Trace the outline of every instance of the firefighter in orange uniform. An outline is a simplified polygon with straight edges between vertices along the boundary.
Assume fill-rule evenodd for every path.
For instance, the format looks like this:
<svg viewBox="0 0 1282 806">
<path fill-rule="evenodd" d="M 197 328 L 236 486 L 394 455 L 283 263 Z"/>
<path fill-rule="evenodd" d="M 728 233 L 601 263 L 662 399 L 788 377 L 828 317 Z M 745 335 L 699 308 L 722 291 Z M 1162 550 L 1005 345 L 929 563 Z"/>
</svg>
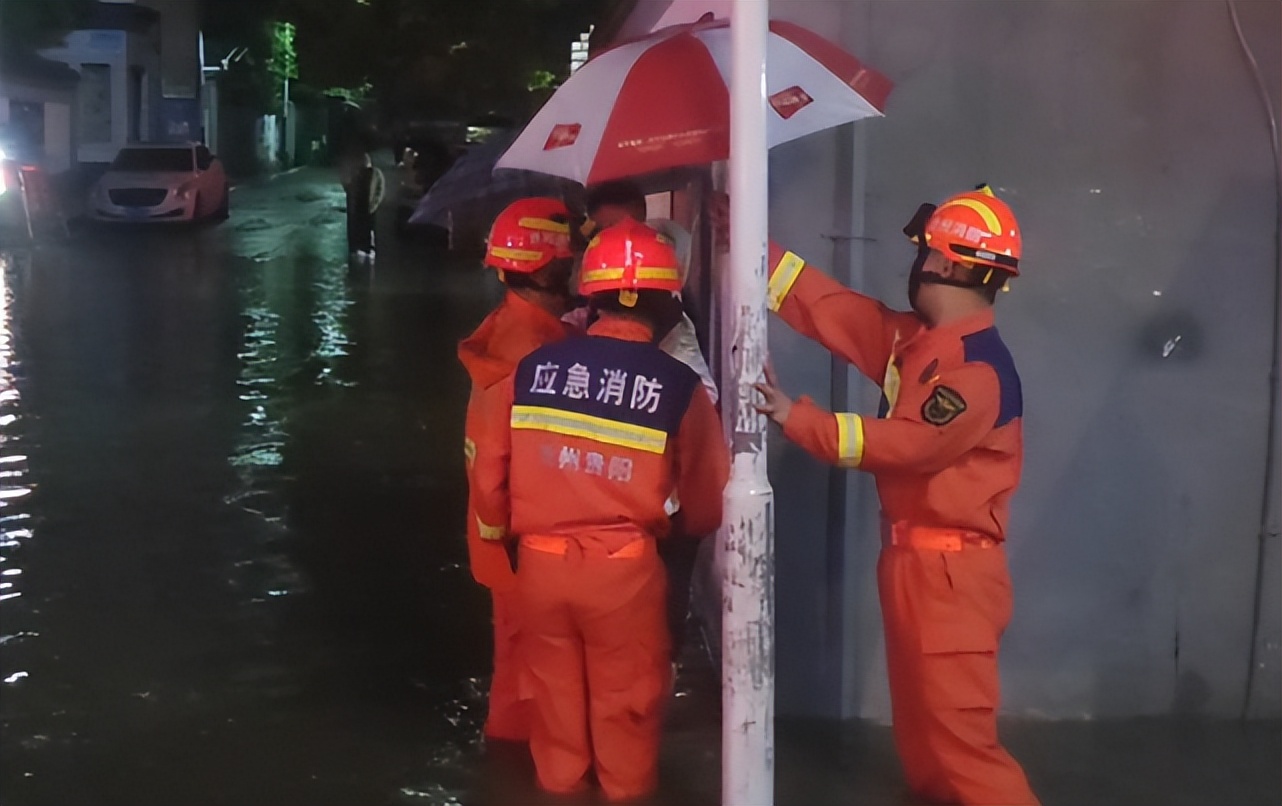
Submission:
<svg viewBox="0 0 1282 806">
<path fill-rule="evenodd" d="M 904 232 L 919 244 L 908 287 L 912 313 L 892 311 L 880 303 L 843 287 L 793 254 L 771 244 L 769 305 L 791 326 L 852 363 L 884 390 L 879 418 L 826 411 L 804 397 L 793 403 L 777 386 L 772 372 L 759 388 L 766 400 L 760 409 L 782 426 L 787 437 L 824 461 L 874 474 L 882 507 L 882 550 L 877 571 L 886 642 L 895 741 L 911 790 L 932 801 L 993 806 L 1037 804 L 1023 771 L 998 741 L 996 716 L 999 698 L 998 643 L 1012 612 L 1011 590 L 1005 550 L 1009 503 L 1019 481 L 1022 458 L 1022 388 L 1012 358 L 995 328 L 992 307 L 998 292 L 1017 273 L 1022 241 L 1014 214 L 985 187 L 953 197 L 937 208 L 924 204 Z"/>
<path fill-rule="evenodd" d="M 467 532 L 470 566 L 475 579 L 492 590 L 494 630 L 494 667 L 484 734 L 489 739 L 528 742 L 532 712 L 529 697 L 520 695 L 517 639 L 516 578 L 503 545 L 485 538 L 475 511 L 476 488 L 472 476 L 480 400 L 484 392 L 512 373 L 520 360 L 539 347 L 565 338 L 572 330 L 559 319 L 569 307 L 572 264 L 569 230 L 571 216 L 563 202 L 548 198 L 529 198 L 513 203 L 495 219 L 488 241 L 485 264 L 496 269 L 507 288 L 503 301 L 459 347 L 459 358 L 473 380 L 466 417 L 465 446 L 469 485 Z"/>
<path fill-rule="evenodd" d="M 522 360 L 513 376 L 487 395 L 485 426 L 478 440 L 474 476 L 478 513 L 487 530 L 506 527 L 519 546 L 518 592 L 522 616 L 522 652 L 532 681 L 535 715 L 530 745 L 541 787 L 554 793 L 571 793 L 586 789 L 590 770 L 611 801 L 645 796 L 656 788 L 662 712 L 671 671 L 665 609 L 665 574 L 655 544 L 670 534 L 706 534 L 718 528 L 729 460 L 718 417 L 695 371 L 654 346 L 653 322 L 665 320 L 681 286 L 676 256 L 667 241 L 640 222 L 627 221 L 602 231 L 585 252 L 580 285 L 596 317 L 587 336 L 544 347 Z M 682 504 L 674 526 L 664 508 L 674 492 Z"/>
</svg>

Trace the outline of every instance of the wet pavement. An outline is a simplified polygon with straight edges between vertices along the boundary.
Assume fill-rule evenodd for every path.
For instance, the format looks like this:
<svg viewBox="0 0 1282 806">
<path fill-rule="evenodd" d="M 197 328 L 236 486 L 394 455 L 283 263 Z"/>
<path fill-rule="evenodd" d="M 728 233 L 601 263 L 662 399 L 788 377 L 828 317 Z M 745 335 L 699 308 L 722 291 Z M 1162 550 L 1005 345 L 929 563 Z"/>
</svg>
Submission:
<svg viewBox="0 0 1282 806">
<path fill-rule="evenodd" d="M 498 301 L 499 288 L 474 262 L 383 237 L 373 271 L 346 267 L 341 192 L 328 172 L 308 170 L 236 189 L 231 220 L 215 227 L 84 232 L 69 245 L 0 253 L 0 802 L 8 806 L 465 804 L 508 806 L 544 802 L 531 788 L 528 761 L 509 748 L 483 749 L 478 739 L 489 658 L 487 598 L 464 569 L 461 428 L 467 381 L 454 356 L 455 343 Z M 1282 802 L 1279 726 L 1142 721 L 1116 724 L 1008 724 L 1009 742 L 1048 804 L 1274 804 Z M 908 804 L 885 727 L 780 721 L 779 804 Z M 682 677 L 665 745 L 663 804 L 717 804 L 719 775 L 715 674 L 695 657 Z"/>
<path fill-rule="evenodd" d="M 307 172 L 236 190 L 232 220 L 214 227 L 87 232 L 65 247 L 4 254 L 0 395 L 0 554 L 3 801 L 10 804 L 454 803 L 468 785 L 465 757 L 475 751 L 487 661 L 485 599 L 463 568 L 461 430 L 466 380 L 453 355 L 455 342 L 496 301 L 496 291 L 473 265 L 444 261 L 425 251 L 351 274 L 346 267 L 341 190 L 323 175 Z"/>
</svg>

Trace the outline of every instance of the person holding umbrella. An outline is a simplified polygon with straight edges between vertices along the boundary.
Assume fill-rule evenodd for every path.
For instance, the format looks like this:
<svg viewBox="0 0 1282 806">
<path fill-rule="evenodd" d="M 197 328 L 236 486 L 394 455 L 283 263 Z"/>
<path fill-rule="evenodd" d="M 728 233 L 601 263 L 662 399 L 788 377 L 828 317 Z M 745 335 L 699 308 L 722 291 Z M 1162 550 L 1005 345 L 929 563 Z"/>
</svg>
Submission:
<svg viewBox="0 0 1282 806">
<path fill-rule="evenodd" d="M 495 219 L 487 241 L 486 265 L 496 269 L 507 290 L 502 302 L 459 347 L 458 354 L 473 383 L 467 408 L 464 447 L 469 485 L 467 532 L 470 567 L 476 581 L 490 589 L 493 603 L 494 664 L 484 736 L 492 740 L 525 742 L 530 738 L 530 700 L 520 694 L 521 667 L 517 645 L 519 622 L 515 597 L 516 579 L 507 551 L 496 538 L 496 529 L 477 518 L 477 490 L 473 473 L 477 432 L 482 428 L 484 415 L 480 402 L 485 392 L 511 374 L 520 360 L 540 346 L 561 340 L 575 330 L 560 320 L 569 307 L 573 256 L 570 246 L 570 212 L 562 202 L 548 198 L 529 198 L 512 203 Z"/>
<path fill-rule="evenodd" d="M 519 545 L 518 590 L 522 622 L 522 655 L 528 667 L 535 708 L 530 745 L 541 788 L 566 795 L 586 789 L 591 771 L 610 801 L 645 797 L 656 788 L 663 709 L 670 671 L 665 605 L 665 575 L 655 544 L 673 534 L 707 534 L 718 527 L 730 461 L 717 414 L 695 371 L 654 346 L 654 329 L 681 288 L 676 256 L 669 244 L 646 225 L 629 220 L 600 232 L 585 252 L 580 288 L 597 315 L 585 338 L 571 339 L 536 350 L 519 363 L 514 375 L 485 394 L 486 426 L 477 436 L 474 478 L 478 517 Z M 674 492 L 683 506 L 671 517 L 667 505 Z"/>
<path fill-rule="evenodd" d="M 999 640 L 1011 616 L 1012 598 L 1005 549 L 1010 502 L 1019 480 L 1022 461 L 1022 392 L 1016 367 L 994 324 L 992 307 L 999 291 L 1020 272 L 1021 234 L 1013 212 L 984 185 L 975 191 L 955 195 L 937 208 L 924 204 L 904 231 L 919 247 L 907 290 L 912 312 L 898 312 L 838 284 L 794 254 L 770 244 L 769 306 L 788 324 L 850 362 L 884 390 L 880 417 L 827 412 L 806 397 L 793 401 L 780 388 L 769 367 L 759 409 L 783 428 L 784 435 L 824 461 L 874 474 L 883 511 L 882 548 L 877 571 L 885 634 L 895 742 L 911 790 L 932 801 L 990 806 L 1023 806 L 1038 803 L 1020 766 L 1000 744 L 997 733 Z"/>
<path fill-rule="evenodd" d="M 681 284 L 684 289 L 690 255 L 690 236 L 675 222 L 668 219 L 648 220 L 646 198 L 639 185 L 630 180 L 620 179 L 588 187 L 586 195 L 587 225 L 599 231 L 629 219 L 645 223 L 672 241 L 681 273 Z M 693 574 L 703 534 L 660 541 L 659 552 L 667 573 L 668 588 L 667 609 L 674 674 L 684 648 Z M 693 322 L 680 306 L 680 297 L 674 297 L 668 304 L 668 314 L 655 332 L 659 348 L 686 364 L 697 373 L 713 404 L 718 402 L 719 392 L 700 347 Z M 674 514 L 681 504 L 675 501 L 670 507 Z"/>
</svg>

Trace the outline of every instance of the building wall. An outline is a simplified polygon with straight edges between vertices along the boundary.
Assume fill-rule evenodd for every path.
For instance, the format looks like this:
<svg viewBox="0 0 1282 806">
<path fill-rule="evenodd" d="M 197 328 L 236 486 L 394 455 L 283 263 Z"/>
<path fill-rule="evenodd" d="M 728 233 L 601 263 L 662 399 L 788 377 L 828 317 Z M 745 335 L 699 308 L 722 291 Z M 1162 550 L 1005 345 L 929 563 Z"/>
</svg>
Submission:
<svg viewBox="0 0 1282 806">
<path fill-rule="evenodd" d="M 160 99 L 158 111 L 158 138 L 177 141 L 200 140 L 202 135 L 200 31 L 201 0 L 146 0 L 143 4 L 160 12 Z"/>
<path fill-rule="evenodd" d="M 1251 715 L 1279 716 L 1279 539 L 1260 540 L 1275 276 L 1276 179 L 1265 113 L 1223 3 L 1182 0 L 1148 3 L 773 0 L 772 16 L 794 20 L 834 37 L 897 82 L 885 117 L 776 148 L 771 155 L 771 236 L 866 291 L 902 308 L 912 251 L 899 232 L 916 207 L 987 180 L 1010 202 L 1025 228 L 1024 274 L 998 302 L 998 322 L 1024 377 L 1026 461 L 1024 483 L 1014 502 L 1009 549 L 1017 606 L 1002 652 L 1005 712 L 1065 719 L 1179 713 L 1234 716 L 1244 708 L 1258 573 L 1263 604 Z M 838 478 L 777 436 L 770 448 L 777 506 L 779 712 L 889 719 L 875 581 L 877 503 L 867 479 L 853 473 Z M 877 391 L 776 322 L 771 333 L 773 360 L 789 390 L 873 412 Z M 1276 109 L 1282 72 L 1282 3 L 1242 0 L 1236 4 Z"/>
<path fill-rule="evenodd" d="M 156 39 L 116 30 L 82 30 L 69 33 L 62 46 L 40 51 L 44 57 L 62 62 L 82 73 L 77 99 L 79 108 L 75 117 L 80 121 L 78 156 L 82 163 L 109 163 L 121 147 L 131 139 L 130 118 L 133 102 L 143 111 L 143 119 L 138 133 L 143 140 L 155 139 L 160 91 L 159 52 Z M 85 105 L 97 103 L 86 100 L 97 80 L 86 75 L 85 65 L 105 65 L 108 72 L 106 78 L 109 94 L 102 99 L 109 100 L 110 112 L 109 136 L 105 131 L 101 137 L 88 136 L 84 127 L 93 116 Z M 141 69 L 144 75 L 141 95 L 134 100 L 139 94 L 130 77 L 130 67 Z"/>
</svg>

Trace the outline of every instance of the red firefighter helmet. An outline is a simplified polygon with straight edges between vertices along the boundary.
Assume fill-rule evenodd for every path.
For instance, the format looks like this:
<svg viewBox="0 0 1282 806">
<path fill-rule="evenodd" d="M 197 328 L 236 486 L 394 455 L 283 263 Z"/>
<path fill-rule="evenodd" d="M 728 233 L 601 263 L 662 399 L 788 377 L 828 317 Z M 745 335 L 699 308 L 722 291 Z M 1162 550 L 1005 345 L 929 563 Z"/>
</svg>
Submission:
<svg viewBox="0 0 1282 806">
<path fill-rule="evenodd" d="M 1022 244 L 1019 226 L 1011 210 L 985 185 L 978 189 L 953 196 L 935 210 L 925 225 L 925 236 L 928 247 L 941 252 L 954 261 L 969 264 L 978 264 L 1003 270 L 1017 277 Z"/>
<path fill-rule="evenodd" d="M 635 304 L 636 292 L 643 290 L 655 290 L 680 293 L 682 289 L 680 264 L 671 241 L 643 223 L 628 219 L 605 229 L 595 236 L 584 254 L 579 290 L 585 296 L 613 291 L 620 291 L 620 299 L 626 304 Z"/>
<path fill-rule="evenodd" d="M 569 229 L 570 212 L 564 203 L 556 199 L 535 197 L 519 200 L 511 204 L 496 217 L 487 240 L 486 265 L 500 270 L 521 273 L 534 273 L 555 259 L 572 257 Z"/>
</svg>

